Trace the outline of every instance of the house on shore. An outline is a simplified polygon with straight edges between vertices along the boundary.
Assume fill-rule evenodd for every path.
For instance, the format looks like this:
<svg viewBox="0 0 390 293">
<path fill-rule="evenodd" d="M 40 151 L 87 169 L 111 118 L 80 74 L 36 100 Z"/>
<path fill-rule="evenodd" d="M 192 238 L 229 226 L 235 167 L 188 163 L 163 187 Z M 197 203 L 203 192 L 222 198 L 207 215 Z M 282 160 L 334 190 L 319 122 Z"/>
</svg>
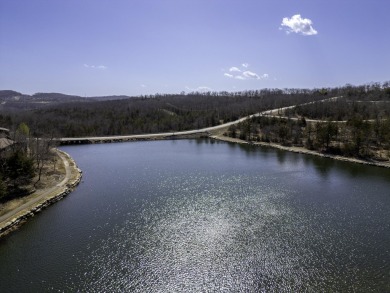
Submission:
<svg viewBox="0 0 390 293">
<path fill-rule="evenodd" d="M 0 153 L 3 153 L 10 149 L 10 148 L 14 143 L 14 141 L 10 139 L 10 130 L 5 128 L 1 128 L 0 126 Z"/>
</svg>

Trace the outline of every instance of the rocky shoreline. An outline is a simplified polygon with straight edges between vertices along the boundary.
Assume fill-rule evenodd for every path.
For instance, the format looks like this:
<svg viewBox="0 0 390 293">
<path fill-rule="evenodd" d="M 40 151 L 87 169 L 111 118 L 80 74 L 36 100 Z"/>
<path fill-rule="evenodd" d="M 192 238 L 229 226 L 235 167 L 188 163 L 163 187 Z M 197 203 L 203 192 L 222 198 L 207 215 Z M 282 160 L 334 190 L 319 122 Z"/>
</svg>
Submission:
<svg viewBox="0 0 390 293">
<path fill-rule="evenodd" d="M 62 151 L 57 150 L 66 157 L 66 159 L 71 167 L 73 168 L 72 173 L 76 173 L 75 178 L 70 178 L 63 187 L 59 187 L 57 191 L 53 191 L 53 194 L 46 198 L 42 201 L 37 202 L 37 204 L 30 208 L 20 212 L 16 215 L 10 220 L 4 223 L 0 223 L 0 238 L 17 229 L 30 218 L 44 210 L 46 208 L 62 199 L 73 191 L 77 185 L 81 182 L 82 175 L 82 171 L 78 168 L 74 160 L 70 156 L 70 155 Z"/>
<path fill-rule="evenodd" d="M 292 147 L 284 146 L 277 144 L 273 143 L 257 142 L 250 142 L 242 140 L 221 135 L 217 135 L 209 137 L 212 139 L 228 142 L 241 144 L 256 145 L 275 148 L 286 151 L 298 153 L 303 154 L 312 155 L 320 157 L 333 159 L 346 162 L 357 163 L 365 165 L 375 166 L 385 168 L 390 168 L 390 161 L 383 162 L 377 161 L 368 161 L 360 159 L 348 157 L 334 155 L 321 153 L 316 151 L 309 150 L 305 148 L 301 147 Z"/>
</svg>

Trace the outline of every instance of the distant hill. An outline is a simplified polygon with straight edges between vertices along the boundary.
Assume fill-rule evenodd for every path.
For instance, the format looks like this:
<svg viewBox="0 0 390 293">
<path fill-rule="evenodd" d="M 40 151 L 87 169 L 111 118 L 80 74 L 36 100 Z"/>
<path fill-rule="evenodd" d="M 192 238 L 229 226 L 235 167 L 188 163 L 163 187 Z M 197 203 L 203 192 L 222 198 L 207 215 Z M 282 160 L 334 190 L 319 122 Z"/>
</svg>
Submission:
<svg viewBox="0 0 390 293">
<path fill-rule="evenodd" d="M 11 90 L 0 90 L 0 99 L 2 99 L 4 97 L 8 97 L 21 96 L 22 94 L 18 92 Z"/>
<path fill-rule="evenodd" d="M 105 96 L 91 97 L 83 97 L 75 95 L 70 95 L 59 93 L 36 93 L 32 95 L 23 94 L 19 92 L 11 90 L 0 90 L 0 110 L 6 110 L 10 111 L 19 110 L 28 110 L 44 108 L 44 107 L 68 103 L 90 102 L 97 101 L 107 101 L 128 99 L 132 97 L 122 95 Z"/>
<path fill-rule="evenodd" d="M 93 97 L 89 97 L 89 99 L 92 99 L 98 101 L 106 101 L 117 100 L 121 100 L 133 98 L 133 97 L 128 96 L 124 95 L 115 95 L 111 96 L 103 96 Z"/>
<path fill-rule="evenodd" d="M 83 101 L 86 99 L 80 96 L 63 94 L 61 93 L 36 93 L 31 96 L 33 99 L 49 101 L 51 100 L 54 101 L 62 102 L 67 101 L 65 102 L 72 101 Z"/>
</svg>

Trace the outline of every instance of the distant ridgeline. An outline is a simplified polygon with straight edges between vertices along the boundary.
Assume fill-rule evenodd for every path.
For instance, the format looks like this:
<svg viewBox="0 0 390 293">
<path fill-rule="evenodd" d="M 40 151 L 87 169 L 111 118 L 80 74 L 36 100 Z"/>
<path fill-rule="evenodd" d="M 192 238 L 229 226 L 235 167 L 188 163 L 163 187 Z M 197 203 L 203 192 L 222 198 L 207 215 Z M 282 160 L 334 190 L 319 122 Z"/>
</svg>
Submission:
<svg viewBox="0 0 390 293">
<path fill-rule="evenodd" d="M 99 101 L 128 99 L 132 97 L 122 95 L 120 96 L 112 96 L 90 97 L 84 97 L 73 95 L 69 95 L 58 93 L 37 93 L 33 95 L 28 95 L 18 92 L 10 90 L 0 90 L 0 110 L 5 111 L 15 111 L 25 109 L 30 110 L 44 108 L 50 106 L 58 105 L 66 103 L 77 103 Z"/>
</svg>

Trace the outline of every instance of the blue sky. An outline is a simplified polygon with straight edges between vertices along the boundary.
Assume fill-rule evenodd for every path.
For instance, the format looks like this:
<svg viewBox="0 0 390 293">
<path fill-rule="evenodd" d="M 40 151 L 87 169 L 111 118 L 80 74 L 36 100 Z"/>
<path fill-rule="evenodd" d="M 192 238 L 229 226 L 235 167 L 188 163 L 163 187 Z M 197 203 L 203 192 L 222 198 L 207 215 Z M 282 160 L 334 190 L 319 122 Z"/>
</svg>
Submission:
<svg viewBox="0 0 390 293">
<path fill-rule="evenodd" d="M 360 84 L 390 80 L 390 0 L 166 0 L 0 0 L 0 89 L 11 89 L 30 94 L 37 92 L 59 92 L 84 96 L 120 94 L 130 95 L 189 92 L 195 90 L 232 91 L 267 88 L 306 88 L 340 86 L 347 84 Z"/>
</svg>

